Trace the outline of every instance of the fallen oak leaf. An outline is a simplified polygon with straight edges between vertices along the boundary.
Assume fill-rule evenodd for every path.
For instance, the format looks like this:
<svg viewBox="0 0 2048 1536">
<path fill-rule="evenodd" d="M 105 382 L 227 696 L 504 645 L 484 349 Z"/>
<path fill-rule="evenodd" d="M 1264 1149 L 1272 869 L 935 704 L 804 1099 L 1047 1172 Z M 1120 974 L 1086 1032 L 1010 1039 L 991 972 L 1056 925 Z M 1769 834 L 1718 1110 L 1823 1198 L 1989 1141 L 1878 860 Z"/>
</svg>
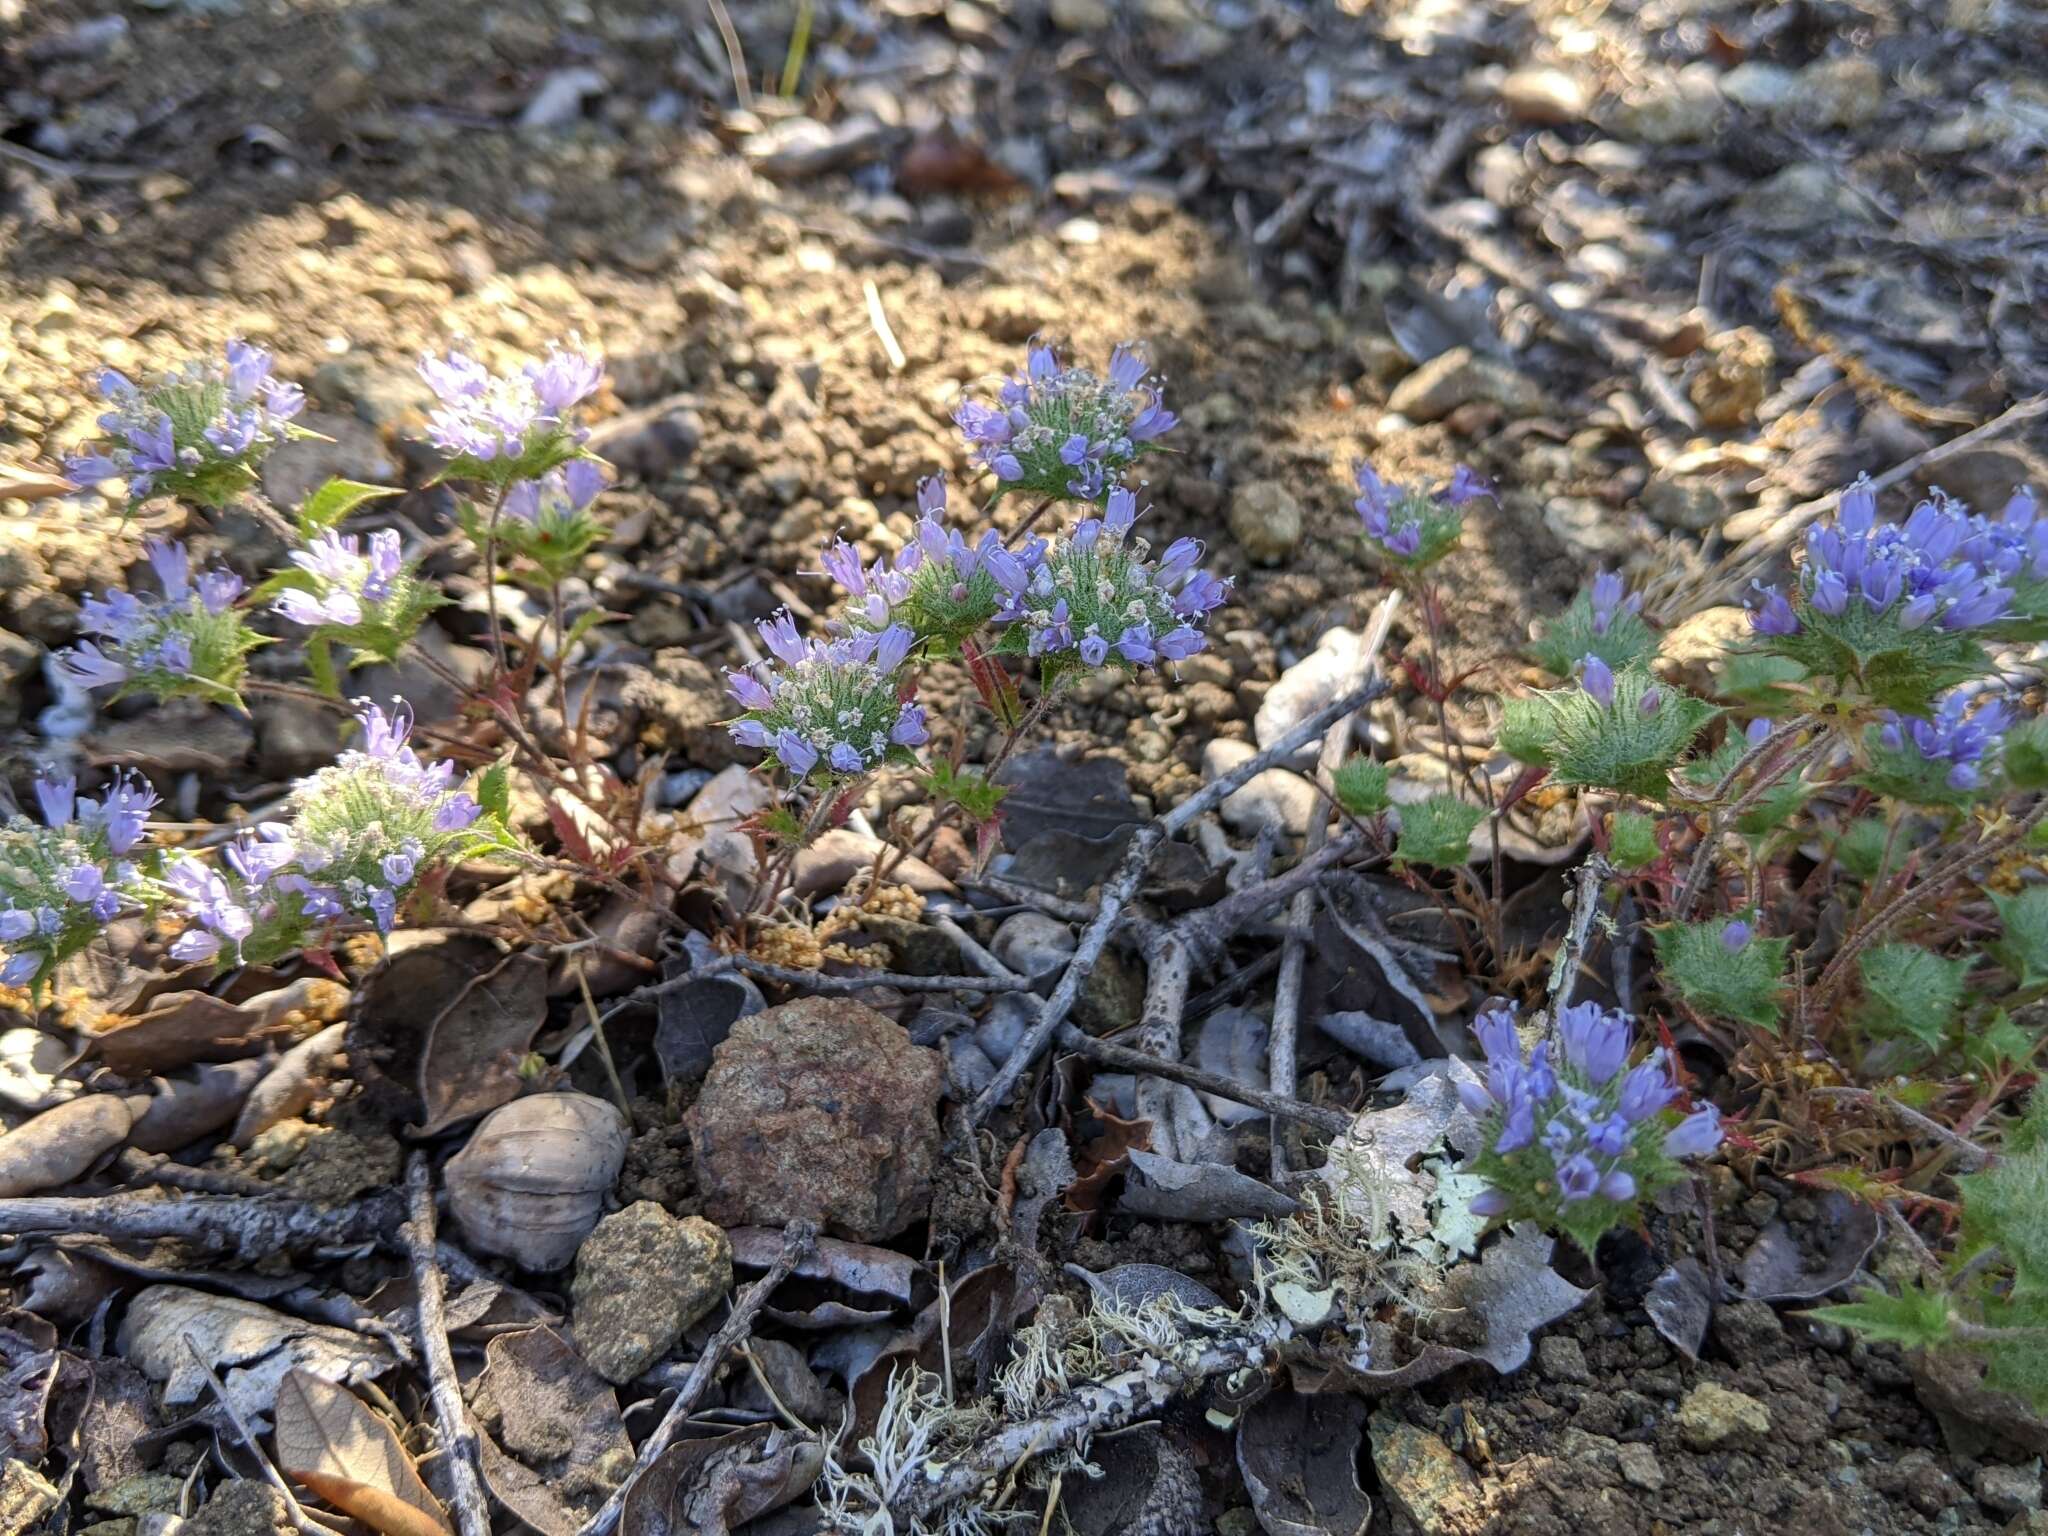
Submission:
<svg viewBox="0 0 2048 1536">
<path fill-rule="evenodd" d="M 354 1394 L 304 1369 L 293 1369 L 280 1382 L 275 1408 L 275 1456 L 285 1474 L 325 1501 L 386 1536 L 449 1536 L 450 1528 L 443 1511 L 387 1423 Z"/>
</svg>

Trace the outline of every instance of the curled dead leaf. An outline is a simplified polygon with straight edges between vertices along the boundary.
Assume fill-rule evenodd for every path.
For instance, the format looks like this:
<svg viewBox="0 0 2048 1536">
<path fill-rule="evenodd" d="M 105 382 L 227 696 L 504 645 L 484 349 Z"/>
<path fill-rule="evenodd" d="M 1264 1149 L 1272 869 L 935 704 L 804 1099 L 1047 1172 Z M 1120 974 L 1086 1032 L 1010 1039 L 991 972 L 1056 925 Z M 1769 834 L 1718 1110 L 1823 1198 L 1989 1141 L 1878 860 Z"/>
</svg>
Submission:
<svg viewBox="0 0 2048 1536">
<path fill-rule="evenodd" d="M 66 1184 L 78 1178 L 128 1137 L 134 1119 L 129 1100 L 119 1095 L 92 1094 L 46 1110 L 0 1138 L 0 1197 L 15 1197 Z"/>
</svg>

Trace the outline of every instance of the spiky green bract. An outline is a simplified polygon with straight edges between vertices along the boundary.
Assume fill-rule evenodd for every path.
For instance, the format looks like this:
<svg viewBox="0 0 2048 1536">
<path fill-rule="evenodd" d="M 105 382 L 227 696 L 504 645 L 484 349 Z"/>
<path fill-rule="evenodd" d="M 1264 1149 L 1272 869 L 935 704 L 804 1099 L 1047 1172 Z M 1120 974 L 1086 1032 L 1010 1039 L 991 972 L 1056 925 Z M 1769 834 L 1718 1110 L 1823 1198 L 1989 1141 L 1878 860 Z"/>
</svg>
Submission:
<svg viewBox="0 0 2048 1536">
<path fill-rule="evenodd" d="M 1777 654 L 1805 668 L 1814 686 L 1851 707 L 1880 707 L 1914 715 L 1930 713 L 1939 694 L 1956 685 L 1987 674 L 1991 662 L 1981 643 L 1968 631 L 1944 629 L 1932 623 L 1908 631 L 1898 622 L 1904 601 L 1880 612 L 1854 601 L 1837 615 L 1826 615 L 1801 598 L 1793 607 L 1801 628 L 1798 633 L 1772 637 L 1769 646 Z"/>
<path fill-rule="evenodd" d="M 1990 894 L 2003 931 L 2000 939 L 1989 946 L 1992 956 L 2025 990 L 2048 984 L 2048 886 L 2032 885 L 2013 895 Z"/>
<path fill-rule="evenodd" d="M 1966 992 L 1972 962 L 1968 957 L 1944 958 L 1911 943 L 1887 943 L 1867 950 L 1858 961 L 1865 996 L 1857 1017 L 1860 1027 L 1873 1038 L 1911 1038 L 1933 1053 L 1943 1050 Z"/>
<path fill-rule="evenodd" d="M 1564 613 L 1550 623 L 1542 634 L 1529 645 L 1529 655 L 1547 671 L 1558 677 L 1571 677 L 1585 656 L 1596 655 L 1616 672 L 1649 663 L 1659 650 L 1658 638 L 1633 609 L 1616 603 L 1598 603 L 1594 591 L 1581 591 Z"/>
<path fill-rule="evenodd" d="M 606 526 L 591 511 L 595 498 L 605 487 L 603 462 L 582 453 L 563 466 L 512 485 L 505 495 L 494 526 L 487 510 L 465 500 L 457 513 L 464 530 L 480 550 L 495 540 L 495 549 L 516 576 L 538 576 L 542 585 L 556 586 L 580 570 L 586 556 L 605 538 Z"/>
<path fill-rule="evenodd" d="M 329 652 L 336 643 L 351 648 L 350 667 L 374 661 L 393 662 L 430 613 L 448 601 L 436 586 L 420 577 L 416 561 L 403 557 L 399 532 L 386 528 L 371 533 L 367 541 L 329 529 L 290 555 L 291 567 L 275 574 L 256 589 L 256 598 L 275 597 L 276 612 L 307 630 L 307 656 L 317 686 L 331 695 L 339 691 Z"/>
<path fill-rule="evenodd" d="M 1539 693 L 1507 705 L 1502 726 L 1502 744 L 1519 758 L 1549 766 L 1556 783 L 1612 790 L 1655 802 L 1669 796 L 1670 776 L 1693 741 L 1720 710 L 1669 685 L 1658 682 L 1643 668 L 1614 673 L 1611 696 L 1604 701 L 1578 686 Z"/>
<path fill-rule="evenodd" d="M 1482 808 L 1445 793 L 1400 807 L 1400 828 L 1395 850 L 1396 861 L 1443 869 L 1462 868 L 1471 861 L 1470 842 L 1473 833 L 1486 814 Z"/>
<path fill-rule="evenodd" d="M 1389 770 L 1385 764 L 1362 754 L 1356 754 L 1343 763 L 1333 776 L 1332 789 L 1338 804 L 1349 814 L 1358 817 L 1374 816 L 1388 809 L 1391 803 L 1389 795 Z"/>
<path fill-rule="evenodd" d="M 1808 1315 L 1849 1329 L 1874 1340 L 1910 1349 L 1935 1348 L 1948 1340 L 1952 1333 L 1948 1297 L 1915 1285 L 1896 1295 L 1871 1287 L 1862 1288 L 1855 1301 L 1812 1309 Z"/>
<path fill-rule="evenodd" d="M 1654 817 L 1640 812 L 1620 811 L 1613 814 L 1610 821 L 1608 859 L 1617 871 L 1631 873 L 1645 868 L 1662 856 L 1657 837 L 1657 823 Z"/>
<path fill-rule="evenodd" d="M 1850 823 L 1836 836 L 1833 853 L 1837 863 L 1855 879 L 1867 884 L 1877 878 L 1886 855 L 1887 844 L 1893 841 L 1890 826 L 1881 817 L 1867 816 Z"/>
<path fill-rule="evenodd" d="M 1789 937 L 1765 938 L 1749 934 L 1746 920 L 1725 918 L 1696 923 L 1678 923 L 1652 929 L 1663 978 L 1688 1004 L 1711 1016 L 1725 1017 L 1775 1032 L 1781 1019 L 1786 958 L 1792 941 Z"/>
</svg>

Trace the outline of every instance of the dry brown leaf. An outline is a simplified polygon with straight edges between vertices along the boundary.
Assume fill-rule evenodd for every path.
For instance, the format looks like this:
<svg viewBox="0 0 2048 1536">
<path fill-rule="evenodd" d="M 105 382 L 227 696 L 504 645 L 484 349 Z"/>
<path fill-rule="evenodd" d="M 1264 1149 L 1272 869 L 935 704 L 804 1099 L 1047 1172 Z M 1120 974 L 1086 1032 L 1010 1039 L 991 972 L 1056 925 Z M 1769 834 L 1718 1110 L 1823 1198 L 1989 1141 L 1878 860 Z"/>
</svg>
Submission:
<svg viewBox="0 0 2048 1536">
<path fill-rule="evenodd" d="M 1065 1190 L 1064 1202 L 1068 1210 L 1078 1213 L 1092 1213 L 1100 1209 L 1107 1184 L 1126 1168 L 1131 1149 L 1149 1149 L 1152 1123 L 1147 1117 L 1125 1120 L 1088 1098 L 1088 1110 L 1105 1127 L 1102 1134 L 1080 1147 L 1074 1163 L 1079 1175 Z"/>
<path fill-rule="evenodd" d="M 445 1515 L 386 1421 L 349 1391 L 302 1369 L 294 1369 L 280 1383 L 275 1408 L 275 1457 L 286 1474 L 332 1505 L 387 1536 L 449 1536 Z"/>
<path fill-rule="evenodd" d="M 67 480 L 45 471 L 0 459 L 0 500 L 17 499 L 32 501 L 68 495 L 73 493 L 79 488 Z"/>
<path fill-rule="evenodd" d="M 331 1506 L 385 1536 L 449 1536 L 448 1525 L 385 1490 L 337 1476 L 287 1469 L 287 1475 Z"/>
</svg>

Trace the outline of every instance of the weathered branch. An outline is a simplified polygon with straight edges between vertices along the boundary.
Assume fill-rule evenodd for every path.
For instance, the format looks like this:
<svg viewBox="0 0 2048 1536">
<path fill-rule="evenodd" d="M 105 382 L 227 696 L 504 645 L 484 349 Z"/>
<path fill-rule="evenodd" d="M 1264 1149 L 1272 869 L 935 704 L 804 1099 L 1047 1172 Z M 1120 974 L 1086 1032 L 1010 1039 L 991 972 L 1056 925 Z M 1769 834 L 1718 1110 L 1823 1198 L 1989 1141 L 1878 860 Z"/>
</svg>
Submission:
<svg viewBox="0 0 2048 1536">
<path fill-rule="evenodd" d="M 210 1251 L 252 1261 L 287 1251 L 315 1246 L 387 1242 L 403 1218 L 403 1204 L 395 1194 L 383 1194 L 332 1208 L 297 1199 L 225 1195 L 124 1193 L 89 1197 L 32 1196 L 0 1200 L 0 1232 L 18 1235 L 47 1232 L 88 1233 L 120 1240 L 180 1239 Z"/>
<path fill-rule="evenodd" d="M 462 1400 L 448 1336 L 443 1276 L 436 1257 L 436 1214 L 433 1184 L 427 1154 L 416 1150 L 410 1156 L 407 1174 L 409 1218 L 401 1230 L 415 1285 L 418 1343 L 438 1432 L 446 1453 L 451 1497 L 462 1536 L 491 1536 L 491 1521 L 481 1482 L 479 1443 Z"/>
<path fill-rule="evenodd" d="M 1081 984 L 1101 954 L 1136 891 L 1154 850 L 1262 771 L 1286 759 L 1309 741 L 1317 739 L 1331 724 L 1379 696 L 1385 685 L 1376 681 L 1344 695 L 1301 723 L 1280 741 L 1203 788 L 1167 814 L 1135 829 L 1121 865 L 1103 886 L 1095 915 L 1083 930 L 1075 953 L 1035 1024 L 966 1111 L 962 1121 L 969 1130 L 980 1125 L 1041 1056 L 1077 1000 Z"/>
</svg>

